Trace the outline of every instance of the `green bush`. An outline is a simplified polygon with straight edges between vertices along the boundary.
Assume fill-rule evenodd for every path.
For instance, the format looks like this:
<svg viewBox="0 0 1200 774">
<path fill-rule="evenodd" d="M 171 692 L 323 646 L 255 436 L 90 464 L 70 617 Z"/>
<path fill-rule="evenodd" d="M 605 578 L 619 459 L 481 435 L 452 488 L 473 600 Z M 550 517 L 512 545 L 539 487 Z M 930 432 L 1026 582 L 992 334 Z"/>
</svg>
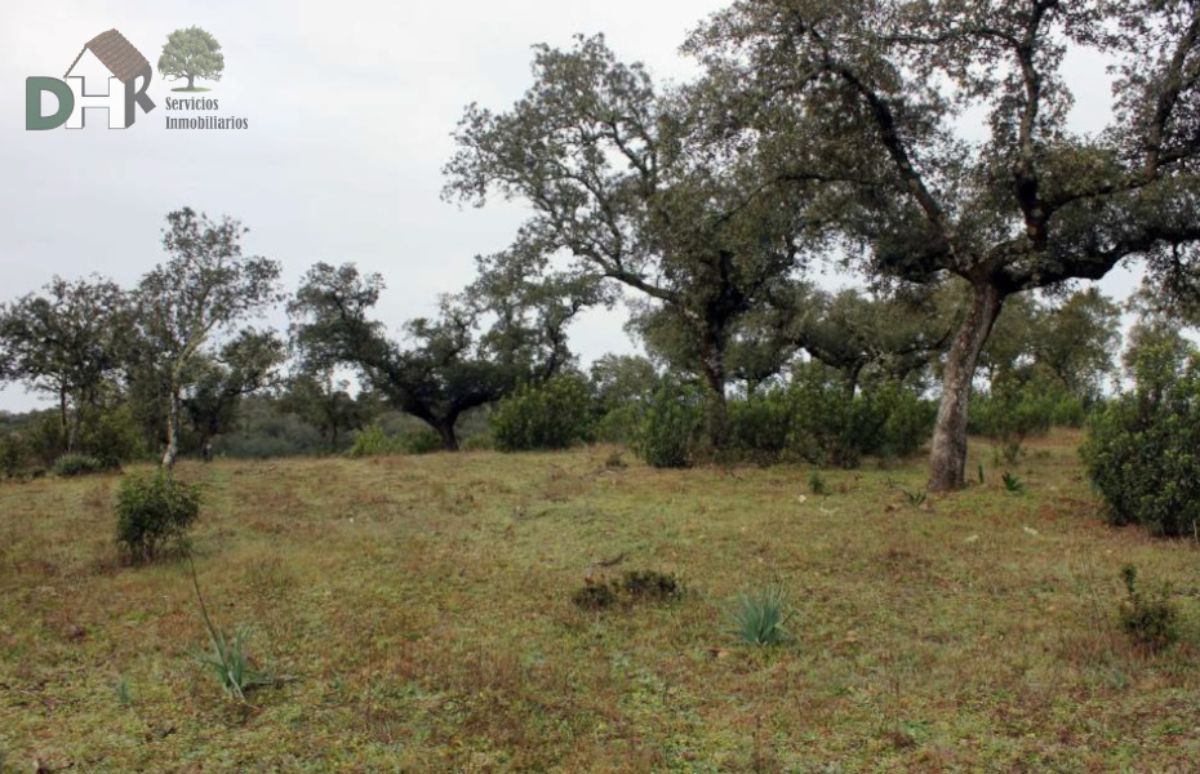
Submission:
<svg viewBox="0 0 1200 774">
<path fill-rule="evenodd" d="M 116 511 L 118 519 L 116 541 L 131 561 L 137 563 L 154 560 L 170 543 L 181 541 L 199 513 L 200 495 L 198 488 L 178 481 L 162 472 L 131 476 L 123 479 L 118 490 Z"/>
<path fill-rule="evenodd" d="M 405 451 L 401 441 L 388 435 L 378 424 L 373 424 L 355 435 L 354 441 L 347 453 L 349 457 L 359 458 L 397 454 Z"/>
<path fill-rule="evenodd" d="M 69 453 L 61 456 L 55 461 L 52 467 L 52 472 L 56 475 L 62 477 L 73 477 L 100 473 L 113 469 L 113 466 L 93 456 L 76 453 Z"/>
<path fill-rule="evenodd" d="M 591 418 L 589 389 L 583 378 L 573 374 L 557 376 L 541 385 L 524 385 L 499 403 L 490 418 L 492 432 L 497 450 L 506 452 L 545 449 L 562 449 L 591 438 Z"/>
<path fill-rule="evenodd" d="M 633 444 L 634 451 L 651 466 L 661 468 L 679 468 L 689 466 L 693 461 L 698 440 L 704 425 L 704 396 L 696 389 L 680 385 L 668 384 L 656 391 L 644 408 Z"/>
<path fill-rule="evenodd" d="M 754 394 L 744 400 L 730 401 L 728 408 L 728 422 L 731 451 L 742 458 L 761 463 L 768 463 L 780 459 L 788 449 L 793 407 L 787 391 L 774 389 Z"/>
<path fill-rule="evenodd" d="M 1147 594 L 1137 587 L 1137 571 L 1135 565 L 1129 564 L 1122 568 L 1122 575 L 1127 595 L 1120 608 L 1120 616 L 1122 627 L 1135 642 L 1151 650 L 1160 650 L 1175 642 L 1179 636 L 1178 610 L 1171 600 L 1169 586 L 1161 586 L 1153 593 Z"/>
<path fill-rule="evenodd" d="M 400 448 L 407 454 L 428 454 L 444 450 L 445 446 L 440 434 L 429 428 L 422 428 L 408 432 L 400 437 L 397 442 Z"/>
<path fill-rule="evenodd" d="M 98 459 L 111 469 L 145 455 L 145 440 L 141 430 L 128 406 L 122 406 L 102 411 L 88 412 L 84 417 L 79 446 L 88 454 Z"/>
<path fill-rule="evenodd" d="M 15 433 L 10 433 L 0 438 L 0 474 L 7 478 L 16 477 L 26 465 L 26 450 L 21 436 Z"/>
<path fill-rule="evenodd" d="M 630 402 L 607 411 L 595 421 L 593 430 L 594 440 L 605 443 L 632 444 L 636 440 L 642 408 L 639 402 Z"/>
<path fill-rule="evenodd" d="M 1080 451 L 1091 480 L 1108 505 L 1109 518 L 1115 525 L 1141 524 L 1158 536 L 1194 536 L 1200 528 L 1200 358 L 1193 355 L 1189 362 L 1163 362 L 1164 351 L 1154 348 L 1143 354 L 1135 370 L 1136 386 L 1133 391 L 1110 401 L 1106 407 L 1093 416 L 1088 437 Z"/>
</svg>

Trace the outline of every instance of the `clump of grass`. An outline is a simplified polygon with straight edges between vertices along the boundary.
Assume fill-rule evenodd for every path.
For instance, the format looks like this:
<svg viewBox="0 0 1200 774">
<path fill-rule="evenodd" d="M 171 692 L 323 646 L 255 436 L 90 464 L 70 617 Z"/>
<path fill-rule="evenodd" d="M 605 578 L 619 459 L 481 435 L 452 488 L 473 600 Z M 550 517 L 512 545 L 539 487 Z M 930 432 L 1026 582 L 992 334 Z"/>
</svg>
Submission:
<svg viewBox="0 0 1200 774">
<path fill-rule="evenodd" d="M 771 646 L 780 644 L 787 639 L 785 625 L 792 615 L 786 594 L 782 588 L 776 585 L 770 585 L 756 591 L 744 593 L 737 598 L 731 612 L 734 634 L 744 643 L 759 646 Z"/>
<path fill-rule="evenodd" d="M 127 679 L 123 677 L 114 685 L 114 690 L 118 703 L 123 707 L 131 706 L 133 701 L 131 688 Z M 0 767 L 0 771 L 3 771 L 2 767 Z"/>
<path fill-rule="evenodd" d="M 1009 472 L 1005 472 L 1002 477 L 1003 484 L 1007 492 L 1015 494 L 1019 494 L 1024 492 L 1026 487 L 1019 477 Z"/>
<path fill-rule="evenodd" d="M 810 490 L 813 495 L 823 496 L 829 494 L 829 489 L 825 480 L 818 471 L 813 471 L 810 476 L 808 482 Z"/>
<path fill-rule="evenodd" d="M 927 499 L 927 492 L 923 490 L 915 492 L 911 492 L 907 490 L 902 490 L 909 505 L 915 507 L 919 507 L 925 503 Z"/>
<path fill-rule="evenodd" d="M 1179 612 L 1171 600 L 1169 586 L 1163 585 L 1150 595 L 1145 593 L 1137 587 L 1137 569 L 1133 564 L 1127 564 L 1122 568 L 1121 575 L 1128 594 L 1121 604 L 1120 618 L 1123 629 L 1136 643 L 1153 651 L 1162 650 L 1177 641 L 1179 636 Z"/>
</svg>

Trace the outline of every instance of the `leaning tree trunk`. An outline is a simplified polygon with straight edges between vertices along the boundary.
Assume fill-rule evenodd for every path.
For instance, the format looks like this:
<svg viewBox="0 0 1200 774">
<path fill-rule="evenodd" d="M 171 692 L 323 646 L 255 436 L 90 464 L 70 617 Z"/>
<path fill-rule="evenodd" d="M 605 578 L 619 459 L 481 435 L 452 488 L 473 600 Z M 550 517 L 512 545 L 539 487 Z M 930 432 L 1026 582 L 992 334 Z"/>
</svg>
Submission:
<svg viewBox="0 0 1200 774">
<path fill-rule="evenodd" d="M 936 492 L 953 491 L 964 487 L 967 449 L 968 404 L 973 379 L 980 354 L 990 334 L 1003 305 L 1004 295 L 992 284 L 982 284 L 975 287 L 971 307 L 954 340 L 947 358 L 944 371 L 941 400 L 935 426 L 931 453 L 929 490 Z"/>
<path fill-rule="evenodd" d="M 178 455 L 180 430 L 180 397 L 177 389 L 172 389 L 168 399 L 167 436 L 167 443 L 161 463 L 162 468 L 169 472 L 172 470 Z"/>
</svg>

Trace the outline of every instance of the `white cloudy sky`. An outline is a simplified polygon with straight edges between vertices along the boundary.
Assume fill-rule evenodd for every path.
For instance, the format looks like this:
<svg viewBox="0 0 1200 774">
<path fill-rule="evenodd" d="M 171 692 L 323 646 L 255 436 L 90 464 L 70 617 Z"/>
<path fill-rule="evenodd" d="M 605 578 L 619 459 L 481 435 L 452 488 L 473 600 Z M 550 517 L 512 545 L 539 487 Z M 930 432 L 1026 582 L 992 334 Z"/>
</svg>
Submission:
<svg viewBox="0 0 1200 774">
<path fill-rule="evenodd" d="M 484 210 L 464 209 L 440 201 L 441 167 L 452 151 L 450 134 L 468 101 L 503 107 L 519 96 L 529 81 L 530 45 L 539 42 L 566 45 L 575 32 L 604 32 L 621 58 L 643 60 L 657 77 L 680 80 L 694 69 L 676 50 L 698 19 L 726 4 L 721 0 L 465 0 L 456 3 L 289 0 L 245 0 L 234 4 L 194 0 L 4 0 L 0 9 L 0 283 L 0 302 L 39 288 L 56 274 L 72 278 L 98 271 L 129 285 L 161 258 L 159 242 L 164 213 L 183 205 L 240 218 L 251 228 L 246 250 L 282 260 L 289 288 L 314 261 L 351 262 L 384 274 L 389 286 L 379 313 L 391 325 L 432 310 L 436 294 L 457 290 L 472 276 L 472 256 L 504 248 L 522 217 L 518 207 L 495 204 Z M 222 114 L 248 117 L 249 131 L 179 132 L 164 129 L 166 85 L 157 76 L 150 93 L 160 107 L 129 130 L 24 131 L 24 78 L 35 74 L 60 77 L 89 38 L 115 26 L 154 63 L 168 32 L 193 24 L 207 29 L 223 44 L 226 74 L 209 95 L 220 99 Z M 606 351 L 632 349 L 619 312 L 595 312 L 573 329 L 572 344 L 586 362 Z M 1110 98 L 1101 62 L 1077 55 L 1069 65 L 1081 85 L 1075 120 L 1083 129 L 1102 125 Z M 0 409 L 19 410 L 35 406 L 37 398 L 11 387 L 0 391 Z M 1127 274 L 1105 280 L 1107 291 L 1120 294 L 1131 285 Z"/>
</svg>

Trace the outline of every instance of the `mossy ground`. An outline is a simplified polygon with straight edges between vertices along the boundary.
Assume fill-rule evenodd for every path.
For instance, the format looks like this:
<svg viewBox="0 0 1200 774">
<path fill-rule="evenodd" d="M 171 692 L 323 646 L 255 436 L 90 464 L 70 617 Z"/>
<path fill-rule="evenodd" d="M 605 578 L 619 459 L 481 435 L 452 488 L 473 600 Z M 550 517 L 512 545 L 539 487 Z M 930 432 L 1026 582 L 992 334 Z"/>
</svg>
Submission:
<svg viewBox="0 0 1200 774">
<path fill-rule="evenodd" d="M 219 625 L 251 624 L 258 662 L 290 680 L 252 693 L 246 706 L 231 701 L 191 654 L 207 644 L 185 561 L 136 568 L 121 566 L 112 542 L 115 476 L 0 485 L 0 755 L 16 770 L 72 767 L 73 771 L 183 770 L 532 771 L 1189 770 L 1200 755 L 1200 549 L 1105 526 L 1075 459 L 1077 435 L 1060 433 L 1033 446 L 1016 470 L 1027 486 L 1025 494 L 1006 493 L 987 445 L 972 446 L 987 470 L 987 484 L 916 506 L 899 489 L 920 490 L 925 475 L 920 460 L 889 469 L 823 472 L 829 495 L 808 493 L 809 470 L 792 467 L 667 471 L 606 465 L 611 448 L 591 448 L 556 454 L 495 454 L 183 464 L 179 475 L 204 486 L 206 501 L 193 541 L 200 583 Z M 1133 561 L 1146 581 L 1173 581 L 1184 618 L 1183 641 L 1161 655 L 1138 652 L 1119 629 L 1120 566 Z M 569 601 L 585 578 L 652 568 L 679 574 L 688 586 L 683 600 L 585 613 Z M 765 651 L 740 645 L 729 632 L 728 605 L 740 591 L 772 583 L 786 587 L 795 609 L 787 645 Z"/>
</svg>

